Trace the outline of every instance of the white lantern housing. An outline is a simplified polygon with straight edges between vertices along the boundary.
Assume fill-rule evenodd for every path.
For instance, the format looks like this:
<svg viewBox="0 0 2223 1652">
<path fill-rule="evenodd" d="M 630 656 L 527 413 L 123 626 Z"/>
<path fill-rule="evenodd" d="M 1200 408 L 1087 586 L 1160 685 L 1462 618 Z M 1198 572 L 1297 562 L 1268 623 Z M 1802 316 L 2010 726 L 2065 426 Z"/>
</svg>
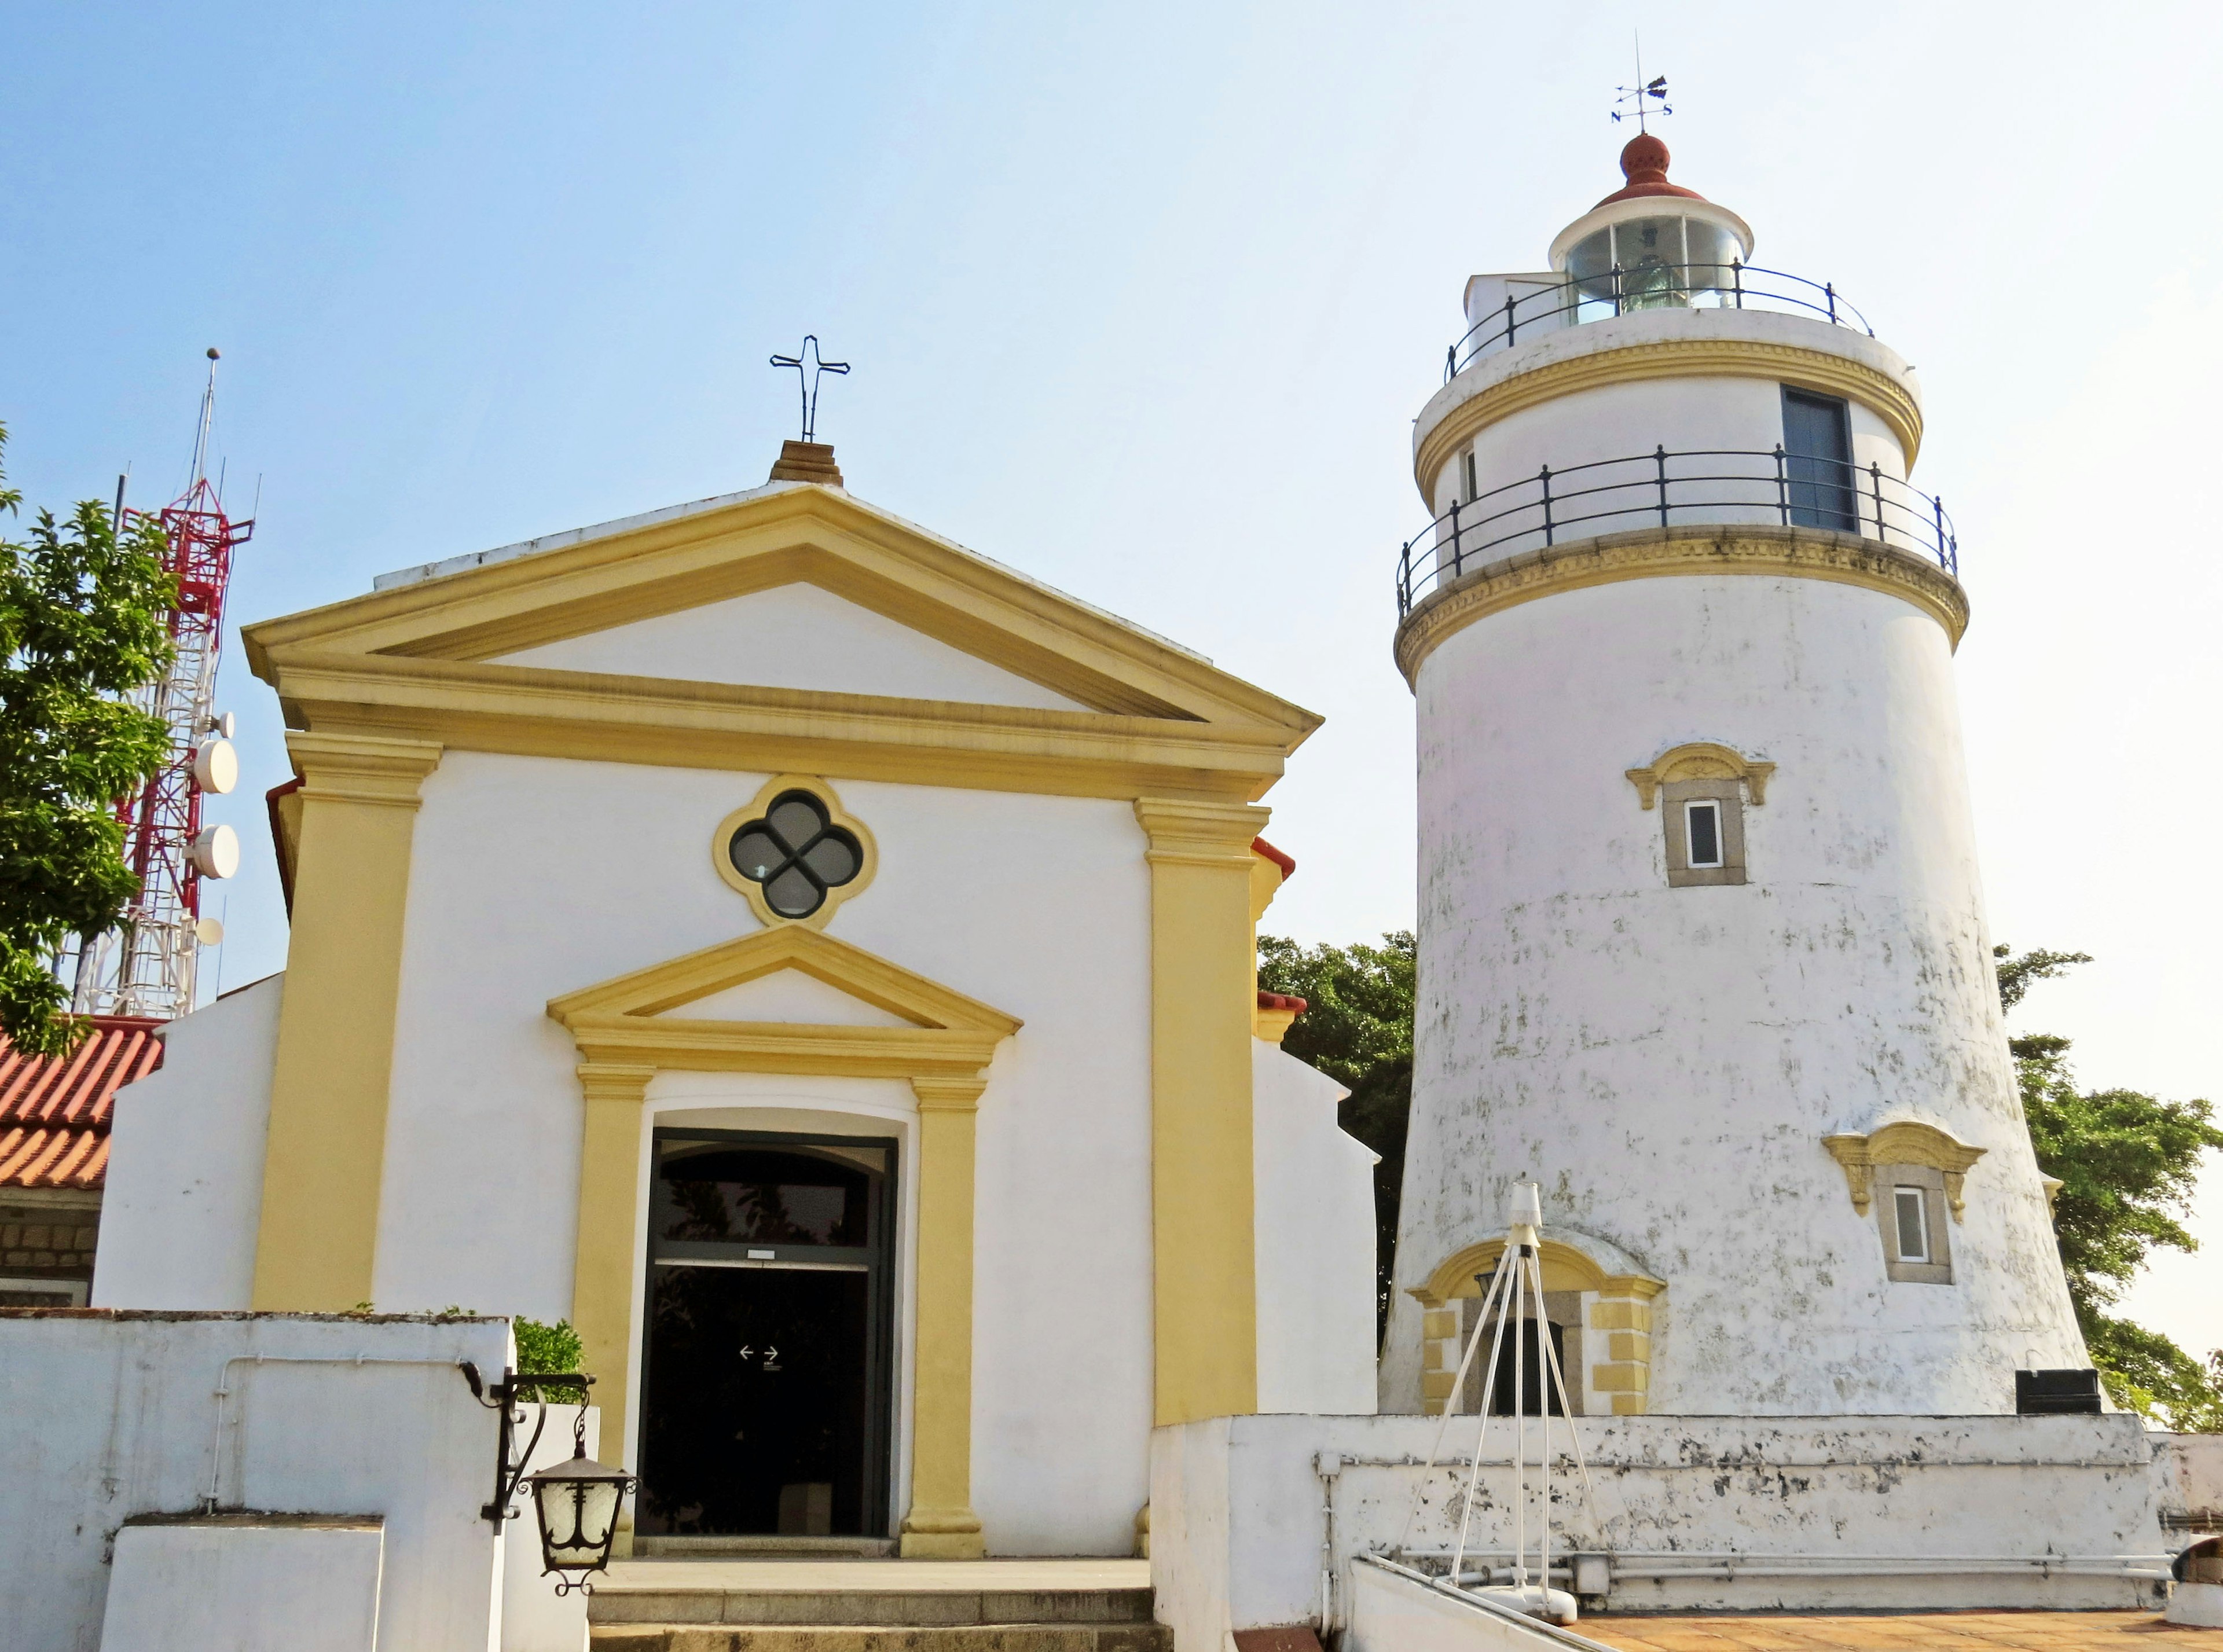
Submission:
<svg viewBox="0 0 2223 1652">
<path fill-rule="evenodd" d="M 576 1442 L 573 1457 L 527 1478 L 542 1542 L 545 1572 L 559 1573 L 558 1594 L 586 1586 L 586 1574 L 607 1567 L 623 1498 L 636 1482 L 634 1475 L 587 1457 L 583 1433 Z"/>
</svg>

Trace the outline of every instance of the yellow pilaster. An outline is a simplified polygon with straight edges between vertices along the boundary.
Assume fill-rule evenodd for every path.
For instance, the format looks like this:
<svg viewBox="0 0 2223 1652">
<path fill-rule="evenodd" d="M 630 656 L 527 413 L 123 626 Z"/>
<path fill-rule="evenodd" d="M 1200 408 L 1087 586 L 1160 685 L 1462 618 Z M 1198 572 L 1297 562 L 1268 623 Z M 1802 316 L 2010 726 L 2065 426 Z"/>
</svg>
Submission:
<svg viewBox="0 0 2223 1652">
<path fill-rule="evenodd" d="M 604 1457 L 637 1469 L 636 1442 L 627 1424 L 639 1177 L 641 1122 L 647 1086 L 656 1070 L 651 1065 L 585 1062 L 577 1066 L 584 1098 L 571 1324 L 582 1340 L 581 1368 L 597 1378 L 591 1398 L 601 1410 Z M 621 1510 L 620 1544 L 631 1553 L 633 1504 Z"/>
<path fill-rule="evenodd" d="M 272 1086 L 253 1298 L 257 1310 L 343 1310 L 371 1298 L 391 1064 L 414 820 L 422 779 L 438 765 L 443 747 L 426 741 L 294 732 L 287 742 L 302 779 L 291 935 Z"/>
<path fill-rule="evenodd" d="M 986 1074 L 911 1077 L 920 1111 L 920 1180 L 910 1506 L 902 1523 L 899 1553 L 906 1558 L 974 1559 L 986 1552 L 981 1523 L 970 1502 L 976 1115 Z"/>
<path fill-rule="evenodd" d="M 1256 1000 L 1250 845 L 1266 823 L 1269 810 L 1245 805 L 1144 798 L 1134 806 L 1148 838 L 1152 880 L 1153 1221 L 1156 1422 L 1161 1425 L 1254 1410 L 1256 1393 L 1251 1050 Z"/>
</svg>

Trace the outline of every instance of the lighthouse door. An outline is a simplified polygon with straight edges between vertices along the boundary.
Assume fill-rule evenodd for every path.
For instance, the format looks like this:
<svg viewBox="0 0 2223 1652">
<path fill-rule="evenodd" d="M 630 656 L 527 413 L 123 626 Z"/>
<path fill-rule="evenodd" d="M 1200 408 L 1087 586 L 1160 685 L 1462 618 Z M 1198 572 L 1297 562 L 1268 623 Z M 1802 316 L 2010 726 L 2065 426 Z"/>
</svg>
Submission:
<svg viewBox="0 0 2223 1652">
<path fill-rule="evenodd" d="M 895 1142 L 881 1139 L 658 1131 L 652 1203 L 638 1530 L 643 1536 L 878 1536 L 887 1525 Z"/>
<path fill-rule="evenodd" d="M 1793 524 L 1858 531 L 1856 477 L 1852 458 L 1848 405 L 1843 400 L 1787 388 L 1783 391 L 1784 443 L 1788 514 Z"/>
</svg>

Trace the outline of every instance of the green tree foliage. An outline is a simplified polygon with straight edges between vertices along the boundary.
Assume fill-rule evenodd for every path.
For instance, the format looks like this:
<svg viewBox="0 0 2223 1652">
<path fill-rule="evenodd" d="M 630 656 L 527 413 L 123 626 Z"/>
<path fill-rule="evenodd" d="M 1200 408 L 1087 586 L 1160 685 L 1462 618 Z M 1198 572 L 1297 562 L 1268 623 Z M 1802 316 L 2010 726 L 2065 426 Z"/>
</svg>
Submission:
<svg viewBox="0 0 2223 1652">
<path fill-rule="evenodd" d="M 2157 1246 L 2192 1252 L 2198 1243 L 2176 1218 L 2189 1209 L 2203 1153 L 2223 1146 L 2207 1101 L 2172 1102 L 2127 1090 L 2081 1091 L 2065 1060 L 2069 1040 L 2041 1033 L 2010 1038 L 2023 1104 L 2040 1168 L 2062 1183 L 2054 1207 L 2056 1238 L 2075 1310 L 2091 1355 L 2116 1403 L 2182 1431 L 2223 1432 L 2223 1349 L 2212 1352 L 2205 1366 L 2166 1336 L 2108 1313 Z M 2003 945 L 1996 949 L 2002 1004 L 2012 1010 L 2031 986 L 2089 958 L 2039 951 L 2017 956 Z"/>
<path fill-rule="evenodd" d="M 41 510 L 24 543 L 0 540 L 0 1032 L 25 1053 L 59 1056 L 72 1047 L 85 1030 L 60 1013 L 66 995 L 49 965 L 71 934 L 97 934 L 112 927 L 137 888 L 122 860 L 123 830 L 114 813 L 115 801 L 135 791 L 160 768 L 168 751 L 165 723 L 121 698 L 159 678 L 172 657 L 167 617 L 175 590 L 161 563 L 167 545 L 158 524 L 144 516 L 121 535 L 107 507 L 88 500 L 63 522 Z M 18 514 L 22 498 L 0 472 L 0 511 Z"/>
<path fill-rule="evenodd" d="M 518 1371 L 521 1374 L 578 1372 L 583 1352 L 583 1341 L 567 1319 L 560 1319 L 551 1325 L 523 1316 L 513 1319 L 513 1332 L 517 1347 Z M 524 1398 L 578 1404 L 579 1391 L 567 1385 L 553 1388 L 522 1391 Z"/>
<path fill-rule="evenodd" d="M 1339 1111 L 1342 1128 L 1381 1156 L 1373 1178 L 1376 1220 L 1377 1334 L 1387 1323 L 1411 1093 L 1417 942 L 1410 931 L 1383 934 L 1382 945 L 1300 945 L 1288 939 L 1262 935 L 1259 943 L 1259 983 L 1263 989 L 1305 998 L 1308 1008 L 1287 1033 L 1282 1047 L 1351 1090 Z"/>
</svg>

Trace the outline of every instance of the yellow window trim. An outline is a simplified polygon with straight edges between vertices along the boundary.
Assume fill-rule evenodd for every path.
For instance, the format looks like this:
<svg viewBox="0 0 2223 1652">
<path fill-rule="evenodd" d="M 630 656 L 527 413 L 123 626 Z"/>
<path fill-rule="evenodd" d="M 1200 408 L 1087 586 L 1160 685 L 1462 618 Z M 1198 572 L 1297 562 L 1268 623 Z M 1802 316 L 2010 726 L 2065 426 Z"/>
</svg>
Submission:
<svg viewBox="0 0 2223 1652">
<path fill-rule="evenodd" d="M 822 931 L 841 904 L 869 886 L 877 872 L 877 843 L 866 826 L 847 812 L 831 785 L 822 776 L 783 773 L 766 782 L 750 802 L 727 814 L 714 831 L 710 848 L 713 868 L 722 881 L 744 896 L 759 921 L 771 928 L 791 924 Z M 828 889 L 816 910 L 798 920 L 776 912 L 766 898 L 764 883 L 743 876 L 734 863 L 728 848 L 734 835 L 745 826 L 765 816 L 778 798 L 791 791 L 807 792 L 824 805 L 832 824 L 849 832 L 860 845 L 860 865 L 849 883 Z"/>
<path fill-rule="evenodd" d="M 1963 1219 L 1965 1176 L 1987 1150 L 1964 1144 L 1940 1128 L 1914 1120 L 1888 1123 L 1867 1134 L 1841 1134 L 1823 1137 L 1823 1144 L 1844 1171 L 1855 1213 L 1866 1216 L 1873 1199 L 1873 1170 L 1877 1165 L 1909 1165 L 1936 1169 L 1943 1174 L 1947 1201 L 1955 1222 Z"/>
<path fill-rule="evenodd" d="M 1642 810 L 1653 809 L 1659 788 L 1676 782 L 1701 779 L 1743 781 L 1754 807 L 1764 806 L 1766 783 L 1777 767 L 1773 763 L 1749 759 L 1728 746 L 1709 742 L 1682 744 L 1659 755 L 1648 766 L 1625 770 L 1625 776 L 1636 788 Z"/>
</svg>

